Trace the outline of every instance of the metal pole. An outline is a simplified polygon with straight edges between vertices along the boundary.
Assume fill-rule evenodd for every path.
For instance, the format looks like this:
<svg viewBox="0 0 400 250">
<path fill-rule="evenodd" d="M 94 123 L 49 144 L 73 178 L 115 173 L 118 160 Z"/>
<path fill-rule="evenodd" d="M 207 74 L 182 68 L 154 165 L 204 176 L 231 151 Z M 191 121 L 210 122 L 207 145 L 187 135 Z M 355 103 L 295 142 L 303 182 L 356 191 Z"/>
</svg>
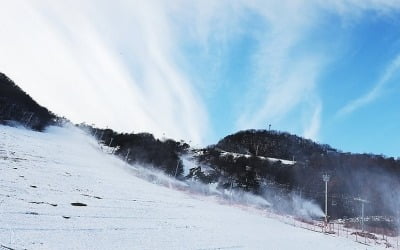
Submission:
<svg viewBox="0 0 400 250">
<path fill-rule="evenodd" d="M 364 230 L 364 207 L 365 203 L 369 203 L 369 201 L 361 198 L 355 198 L 354 200 L 361 202 L 361 228 L 363 232 Z"/>
<path fill-rule="evenodd" d="M 179 159 L 176 166 L 175 175 L 174 173 L 174 178 L 176 178 L 177 173 L 179 165 Z"/>
<path fill-rule="evenodd" d="M 232 203 L 233 195 L 232 191 L 233 185 L 233 180 L 231 179 L 230 193 L 231 196 L 230 199 Z"/>
<path fill-rule="evenodd" d="M 125 161 L 128 162 L 128 158 L 130 153 L 130 149 L 128 149 L 128 151 L 125 157 Z"/>
<path fill-rule="evenodd" d="M 26 127 L 30 122 L 34 114 L 35 113 L 31 113 L 29 118 L 28 118 L 26 123 L 25 124 Z"/>
<path fill-rule="evenodd" d="M 362 231 L 364 231 L 364 202 L 362 202 Z"/>
<path fill-rule="evenodd" d="M 328 219 L 328 205 L 327 207 L 328 201 L 327 203 L 328 199 L 327 195 L 328 191 L 328 183 L 330 179 L 330 176 L 327 174 L 323 174 L 323 180 L 325 183 L 325 224 L 327 227 Z"/>
<path fill-rule="evenodd" d="M 103 130 L 99 141 L 101 142 L 103 138 L 104 134 L 104 130 Z"/>
<path fill-rule="evenodd" d="M 396 235 L 397 248 L 399 248 L 399 231 L 400 219 L 399 215 L 400 213 L 399 209 L 397 209 L 397 237 Z"/>
<path fill-rule="evenodd" d="M 326 224 L 328 221 L 328 210 L 327 205 L 328 201 L 327 197 L 328 187 L 328 183 L 329 182 L 325 181 L 325 220 Z"/>
</svg>

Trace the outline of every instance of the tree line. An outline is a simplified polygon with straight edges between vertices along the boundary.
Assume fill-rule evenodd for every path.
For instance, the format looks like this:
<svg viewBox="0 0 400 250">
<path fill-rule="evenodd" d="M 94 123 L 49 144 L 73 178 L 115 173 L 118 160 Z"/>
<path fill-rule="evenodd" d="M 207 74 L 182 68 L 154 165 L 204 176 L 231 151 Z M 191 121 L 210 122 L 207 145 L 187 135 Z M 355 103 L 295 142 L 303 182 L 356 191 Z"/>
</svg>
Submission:
<svg viewBox="0 0 400 250">
<path fill-rule="evenodd" d="M 329 209 L 332 217 L 338 218 L 358 216 L 360 205 L 354 198 L 359 197 L 370 201 L 366 207 L 366 212 L 371 215 L 394 215 L 400 212 L 400 195 L 396 193 L 400 186 L 400 160 L 381 155 L 344 153 L 327 145 L 317 143 L 285 132 L 261 130 L 245 130 L 226 137 L 219 141 L 216 145 L 212 145 L 202 150 L 196 157 L 199 163 L 210 166 L 217 174 L 213 173 L 213 181 L 218 179 L 223 185 L 246 190 L 258 194 L 269 188 L 277 188 L 287 193 L 295 192 L 324 206 L 324 183 L 322 179 L 322 173 L 329 173 L 331 178 L 328 184 L 329 192 Z M 198 178 L 206 182 L 211 180 L 203 172 Z M 286 160 L 294 160 L 294 164 L 284 164 Z M 282 159 L 282 161 L 268 160 L 268 158 Z"/>
<path fill-rule="evenodd" d="M 4 74 L 0 72 L 0 123 L 5 124 L 14 123 L 16 122 L 20 124 L 35 130 L 41 131 L 49 125 L 55 124 L 58 122 L 58 118 L 52 112 L 36 103 L 33 99 Z"/>
</svg>

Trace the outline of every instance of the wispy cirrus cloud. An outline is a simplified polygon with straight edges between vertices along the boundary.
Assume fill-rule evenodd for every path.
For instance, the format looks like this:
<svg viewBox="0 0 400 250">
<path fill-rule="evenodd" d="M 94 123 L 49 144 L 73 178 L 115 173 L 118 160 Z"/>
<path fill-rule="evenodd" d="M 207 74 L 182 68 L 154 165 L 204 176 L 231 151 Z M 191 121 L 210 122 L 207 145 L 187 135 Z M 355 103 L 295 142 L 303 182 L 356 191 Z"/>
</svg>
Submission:
<svg viewBox="0 0 400 250">
<path fill-rule="evenodd" d="M 321 120 L 322 104 L 321 97 L 316 102 L 314 96 L 319 96 L 318 87 L 320 85 L 319 78 L 323 72 L 335 59 L 335 52 L 331 51 L 329 46 L 326 46 L 327 40 L 322 46 L 306 40 L 314 33 L 318 31 L 318 27 L 323 21 L 326 15 L 334 15 L 343 21 L 342 25 L 349 22 L 353 24 L 369 11 L 382 15 L 389 15 L 400 8 L 400 3 L 395 1 L 367 1 L 345 0 L 341 1 L 284 1 L 279 4 L 275 2 L 270 5 L 265 4 L 263 9 L 258 1 L 252 1 L 247 7 L 263 16 L 269 30 L 265 32 L 266 36 L 260 37 L 260 47 L 255 53 L 254 66 L 256 70 L 254 76 L 253 86 L 249 86 L 249 96 L 245 101 L 245 107 L 238 119 L 237 128 L 264 127 L 268 123 L 276 123 L 280 128 L 288 115 L 293 116 L 295 110 L 302 106 L 308 106 L 313 112 L 299 113 L 299 121 L 309 119 L 308 125 L 303 126 L 303 135 L 313 139 L 318 139 Z M 380 89 L 392 74 L 396 66 L 392 65 L 387 71 L 375 89 L 369 94 L 356 102 L 353 106 L 354 107 L 373 99 Z M 300 123 L 291 125 L 293 129 L 299 129 Z M 297 50 L 303 51 L 298 55 Z M 314 105 L 308 105 L 311 101 Z"/>
<path fill-rule="evenodd" d="M 317 102 L 314 106 L 314 109 L 311 116 L 311 120 L 310 120 L 308 125 L 305 130 L 304 129 L 303 135 L 305 138 L 312 139 L 314 140 L 318 138 L 318 136 L 321 124 L 321 115 L 323 107 L 322 106 L 321 102 Z"/>
<path fill-rule="evenodd" d="M 350 102 L 343 107 L 337 112 L 337 116 L 343 116 L 348 115 L 378 99 L 381 96 L 385 86 L 389 83 L 392 78 L 399 73 L 400 69 L 400 53 L 392 60 L 386 68 L 376 84 L 375 84 L 373 88 L 363 95 Z"/>
<path fill-rule="evenodd" d="M 310 96 L 317 96 L 316 90 L 317 80 L 320 70 L 326 63 L 324 57 L 312 51 L 303 55 L 296 55 L 296 48 L 315 25 L 316 6 L 311 5 L 303 1 L 284 1 L 282 2 L 253 0 L 255 1 L 237 1 L 233 4 L 229 1 L 221 1 L 209 3 L 208 1 L 200 2 L 192 13 L 189 9 L 189 16 L 195 20 L 196 25 L 190 30 L 194 40 L 199 40 L 204 52 L 216 51 L 215 47 L 219 47 L 219 51 L 223 51 L 230 46 L 229 42 L 241 36 L 250 36 L 257 42 L 251 53 L 250 65 L 246 65 L 251 73 L 246 81 L 246 86 L 241 93 L 239 109 L 234 111 L 237 118 L 235 128 L 240 129 L 259 127 L 264 127 L 268 123 L 278 123 L 283 119 L 295 108 L 300 105 L 308 105 Z M 316 121 L 312 116 L 308 119 L 314 119 L 314 125 Z M 318 135 L 317 130 L 312 136 Z"/>
<path fill-rule="evenodd" d="M 253 77 L 253 88 L 250 87 L 248 98 L 244 103 L 250 103 L 239 117 L 237 123 L 237 128 L 264 127 L 267 122 L 273 124 L 277 127 L 282 127 L 282 121 L 291 113 L 300 106 L 308 105 L 311 96 L 318 96 L 317 89 L 317 80 L 322 69 L 326 63 L 321 51 L 306 48 L 307 53 L 297 54 L 296 50 L 313 28 L 318 19 L 317 7 L 302 1 L 288 1 L 279 5 L 271 4 L 261 8 L 253 4 L 254 11 L 259 11 L 264 18 L 268 31 L 260 39 L 260 46 L 254 57 L 253 63 L 256 70 Z M 313 127 L 303 127 L 303 133 L 316 140 L 319 130 L 319 120 L 314 116 L 310 116 L 308 124 Z M 292 129 L 297 130 L 301 125 L 301 121 L 296 124 L 292 124 Z M 299 115 L 309 115 L 310 111 Z M 305 118 L 299 117 L 299 121 Z"/>
<path fill-rule="evenodd" d="M 179 55 L 174 27 L 169 14 L 169 8 L 165 1 L 115 1 L 111 4 L 107 1 L 79 1 L 57 2 L 44 0 L 32 1 L 10 1 L 3 5 L 0 17 L 1 26 L 0 43 L 0 68 L 40 102 L 56 112 L 66 116 L 76 122 L 86 121 L 95 123 L 101 126 L 110 126 L 121 131 L 149 131 L 159 136 L 163 135 L 201 142 L 208 129 L 208 116 L 201 99 L 197 96 L 188 76 L 177 65 L 176 59 Z"/>
<path fill-rule="evenodd" d="M 262 127 L 271 122 L 277 127 L 286 121 L 288 117 L 295 115 L 297 120 L 306 122 L 289 124 L 294 130 L 314 139 L 318 138 L 324 103 L 319 94 L 320 76 L 335 58 L 335 53 L 322 41 L 316 44 L 309 40 L 316 32 L 327 14 L 337 16 L 344 22 L 355 22 L 366 13 L 372 11 L 384 16 L 400 8 L 400 2 L 396 0 L 283 0 L 196 1 L 174 0 L 123 1 L 90 0 L 84 1 L 17 0 L 7 2 L 0 11 L 0 70 L 7 74 L 39 101 L 57 113 L 65 115 L 75 121 L 93 122 L 102 126 L 107 125 L 122 131 L 142 131 L 200 142 L 204 141 L 211 130 L 209 120 L 218 118 L 209 116 L 206 90 L 218 88 L 220 82 L 204 82 L 201 74 L 220 74 L 229 53 L 235 53 L 232 43 L 238 37 L 250 37 L 256 42 L 249 52 L 248 75 L 245 84 L 241 84 L 239 104 L 226 103 L 226 112 L 233 112 L 236 119 L 234 129 Z M 381 89 L 398 67 L 392 66 L 372 91 L 342 109 L 345 114 L 351 112 L 379 96 Z M 213 66 L 211 71 L 188 72 L 184 64 L 192 64 L 183 48 L 191 42 L 191 53 L 204 55 Z M 224 89 L 240 88 L 228 82 Z M 296 112 L 301 107 L 310 112 Z M 220 94 L 217 90 L 210 92 Z"/>
</svg>

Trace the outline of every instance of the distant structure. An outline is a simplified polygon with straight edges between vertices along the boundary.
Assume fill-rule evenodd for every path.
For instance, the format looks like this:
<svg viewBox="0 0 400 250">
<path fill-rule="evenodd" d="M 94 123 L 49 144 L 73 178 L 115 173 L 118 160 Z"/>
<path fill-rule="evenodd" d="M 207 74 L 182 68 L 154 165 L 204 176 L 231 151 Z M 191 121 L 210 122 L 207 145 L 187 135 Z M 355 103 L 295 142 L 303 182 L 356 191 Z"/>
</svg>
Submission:
<svg viewBox="0 0 400 250">
<path fill-rule="evenodd" d="M 354 198 L 355 201 L 357 201 L 361 202 L 361 228 L 364 233 L 364 220 L 365 222 L 364 215 L 364 207 L 365 203 L 369 203 L 369 201 L 361 198 L 359 196 L 358 198 Z"/>
</svg>

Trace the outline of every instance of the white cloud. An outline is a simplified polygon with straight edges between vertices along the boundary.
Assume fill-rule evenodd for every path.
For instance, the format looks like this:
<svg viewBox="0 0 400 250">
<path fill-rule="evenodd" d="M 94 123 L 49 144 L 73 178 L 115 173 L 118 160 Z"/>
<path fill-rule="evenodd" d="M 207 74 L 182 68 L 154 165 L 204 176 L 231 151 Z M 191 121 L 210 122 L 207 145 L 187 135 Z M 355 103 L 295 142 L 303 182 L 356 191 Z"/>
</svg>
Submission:
<svg viewBox="0 0 400 250">
<path fill-rule="evenodd" d="M 353 100 L 340 109 L 337 113 L 337 116 L 341 116 L 348 115 L 360 108 L 367 105 L 375 100 L 381 96 L 383 89 L 387 83 L 391 80 L 394 75 L 398 73 L 400 69 L 400 53 L 394 60 L 389 63 L 384 72 L 381 76 L 379 80 L 369 92 Z"/>
<path fill-rule="evenodd" d="M 195 89 L 191 86 L 189 77 L 177 67 L 175 59 L 179 56 L 172 23 L 165 1 L 116 1 L 111 4 L 107 1 L 24 1 L 18 0 L 3 3 L 0 13 L 0 70 L 8 75 L 37 100 L 57 113 L 66 116 L 76 122 L 87 121 L 125 131 L 148 131 L 160 136 L 164 133 L 168 136 L 201 142 L 208 129 L 208 117 L 201 100 L 195 93 Z"/>
<path fill-rule="evenodd" d="M 258 47 L 251 52 L 253 73 L 248 81 L 248 91 L 237 119 L 237 128 L 259 127 L 269 123 L 279 123 L 299 106 L 310 104 L 310 97 L 318 96 L 318 77 L 328 64 L 325 55 L 332 56 L 331 51 L 319 50 L 310 46 L 299 49 L 305 53 L 296 53 L 299 47 L 318 24 L 325 12 L 332 12 L 346 19 L 356 19 L 368 9 L 384 14 L 400 7 L 400 2 L 396 0 L 296 0 L 266 1 L 262 0 L 216 1 L 209 0 L 189 1 L 137 0 L 127 1 L 88 0 L 84 1 L 16 0 L 3 2 L 0 12 L 0 70 L 7 74 L 36 99 L 57 113 L 68 117 L 77 122 L 87 121 L 125 131 L 148 131 L 160 136 L 164 133 L 168 136 L 202 142 L 209 130 L 207 110 L 198 89 L 207 89 L 211 83 L 205 83 L 203 88 L 193 85 L 201 77 L 187 74 L 179 63 L 184 56 L 181 47 L 183 40 L 190 39 L 204 50 L 195 52 L 224 54 L 230 40 L 238 34 L 252 33 L 242 24 L 250 16 L 257 16 L 256 29 L 260 29 L 257 37 Z M 315 138 L 318 134 L 323 102 L 304 114 L 310 125 L 304 132 L 306 136 Z M 364 103 L 376 97 L 372 93 L 359 102 Z M 213 58 L 218 66 L 218 55 Z"/>
<path fill-rule="evenodd" d="M 321 122 L 322 104 L 319 102 L 315 104 L 315 107 L 311 117 L 311 119 L 303 134 L 304 137 L 309 139 L 316 140 L 318 139 L 318 136 L 320 128 Z"/>
<path fill-rule="evenodd" d="M 289 115 L 293 115 L 294 110 L 311 102 L 310 97 L 318 96 L 318 78 L 330 61 L 334 61 L 335 51 L 330 51 L 325 47 L 315 47 L 311 44 L 302 44 L 322 21 L 328 12 L 340 16 L 344 22 L 356 22 L 366 11 L 373 11 L 379 14 L 391 14 L 393 10 L 400 8 L 400 1 L 363 1 L 353 0 L 331 1 L 280 1 L 280 5 L 275 1 L 269 1 L 264 4 L 258 1 L 252 1 L 248 6 L 252 11 L 262 14 L 269 29 L 265 36 L 261 38 L 259 50 L 255 52 L 254 66 L 257 70 L 254 79 L 256 83 L 249 87 L 250 91 L 249 97 L 245 100 L 243 110 L 237 124 L 238 128 L 263 127 L 268 123 L 280 124 Z M 322 103 L 320 103 L 313 112 L 305 112 L 301 114 L 309 120 L 310 127 L 305 129 L 304 136 L 316 139 L 320 128 L 320 120 L 322 109 Z M 364 99 L 368 100 L 374 98 L 375 93 L 379 87 Z M 296 129 L 300 124 L 291 124 L 292 128 Z M 296 54 L 296 50 L 302 48 L 302 53 Z M 304 120 L 304 117 L 299 117 L 299 120 Z"/>
<path fill-rule="evenodd" d="M 254 10 L 259 12 L 264 18 L 266 25 L 269 29 L 264 36 L 260 38 L 260 46 L 254 57 L 254 66 L 257 70 L 254 76 L 254 84 L 245 103 L 249 103 L 239 118 L 237 124 L 238 128 L 264 127 L 266 123 L 272 123 L 279 127 L 279 123 L 292 111 L 300 105 L 309 102 L 309 96 L 316 94 L 317 79 L 321 70 L 326 63 L 323 55 L 318 55 L 319 51 L 308 50 L 304 55 L 296 55 L 296 48 L 299 44 L 313 27 L 316 9 L 302 1 L 284 1 L 283 4 L 270 4 L 261 9 L 259 2 L 253 6 Z M 294 129 L 299 125 L 292 124 Z M 307 119 L 314 119 L 312 116 Z M 314 134 L 319 133 L 316 130 Z"/>
<path fill-rule="evenodd" d="M 382 14 L 389 14 L 396 10 L 400 9 L 400 2 L 396 0 L 332 0 L 330 1 L 318 0 L 319 4 L 324 7 L 335 12 L 341 14 L 344 18 L 347 15 L 356 15 L 356 17 L 363 14 L 363 12 L 368 11 L 374 11 L 378 12 Z"/>
<path fill-rule="evenodd" d="M 272 81 L 268 83 L 268 87 L 265 93 L 262 95 L 265 99 L 256 111 L 253 107 L 253 112 L 249 111 L 243 114 L 243 115 L 239 121 L 239 127 L 250 128 L 264 123 L 267 121 L 271 123 L 276 123 L 287 115 L 291 110 L 295 108 L 303 102 L 308 102 L 311 94 L 312 96 L 315 89 L 318 67 L 313 59 L 309 61 L 300 61 L 290 66 L 291 70 L 288 72 L 282 73 L 279 80 Z"/>
</svg>

